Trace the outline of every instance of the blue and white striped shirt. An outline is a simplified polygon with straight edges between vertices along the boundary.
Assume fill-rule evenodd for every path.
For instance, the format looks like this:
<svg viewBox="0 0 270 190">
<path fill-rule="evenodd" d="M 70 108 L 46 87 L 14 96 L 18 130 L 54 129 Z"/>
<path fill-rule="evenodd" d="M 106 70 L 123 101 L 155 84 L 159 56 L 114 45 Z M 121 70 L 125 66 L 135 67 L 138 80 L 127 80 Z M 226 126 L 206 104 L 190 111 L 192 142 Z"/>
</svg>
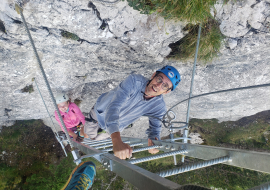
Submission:
<svg viewBox="0 0 270 190">
<path fill-rule="evenodd" d="M 94 108 L 100 127 L 105 130 L 110 134 L 123 131 L 127 126 L 142 116 L 153 116 L 161 119 L 166 112 L 166 106 L 162 95 L 149 99 L 147 100 L 143 98 L 144 94 L 145 88 L 149 80 L 141 75 L 132 74 L 119 84 L 119 86 L 112 90 L 108 92 L 103 94 L 98 98 Z M 150 139 L 154 140 L 156 136 L 160 140 L 160 134 L 162 125 L 161 121 L 153 117 L 149 117 L 149 127 L 146 131 L 146 133 Z"/>
</svg>

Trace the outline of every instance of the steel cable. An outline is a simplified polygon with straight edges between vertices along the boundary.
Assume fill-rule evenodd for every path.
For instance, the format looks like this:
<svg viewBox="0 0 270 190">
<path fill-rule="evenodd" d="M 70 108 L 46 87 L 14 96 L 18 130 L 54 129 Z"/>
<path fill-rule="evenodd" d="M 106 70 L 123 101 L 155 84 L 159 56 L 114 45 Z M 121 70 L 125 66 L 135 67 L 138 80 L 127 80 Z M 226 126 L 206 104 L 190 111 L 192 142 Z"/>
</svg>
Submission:
<svg viewBox="0 0 270 190">
<path fill-rule="evenodd" d="M 73 150 L 74 147 L 67 130 L 62 118 L 60 112 L 58 108 L 55 100 L 50 86 L 48 81 L 40 59 L 35 46 L 32 38 L 25 20 L 24 16 L 22 12 L 22 8 L 17 4 L 15 4 L 17 10 L 18 10 L 23 22 L 26 31 L 31 44 L 36 58 L 38 63 L 43 77 L 47 88 L 49 92 L 50 96 L 52 100 L 58 116 L 60 120 L 64 130 L 67 137 L 67 139 L 70 145 L 72 150 Z"/>
<path fill-rule="evenodd" d="M 64 146 L 62 140 L 60 140 L 60 138 L 57 132 L 56 132 L 57 130 L 53 122 L 50 114 L 49 113 L 48 109 L 41 93 L 39 89 L 38 85 L 36 81 L 36 79 L 34 79 L 34 81 L 36 85 L 37 88 L 42 100 L 47 112 L 54 127 L 55 131 L 54 133 L 57 140 L 61 146 L 67 158 L 67 154 Z"/>
</svg>

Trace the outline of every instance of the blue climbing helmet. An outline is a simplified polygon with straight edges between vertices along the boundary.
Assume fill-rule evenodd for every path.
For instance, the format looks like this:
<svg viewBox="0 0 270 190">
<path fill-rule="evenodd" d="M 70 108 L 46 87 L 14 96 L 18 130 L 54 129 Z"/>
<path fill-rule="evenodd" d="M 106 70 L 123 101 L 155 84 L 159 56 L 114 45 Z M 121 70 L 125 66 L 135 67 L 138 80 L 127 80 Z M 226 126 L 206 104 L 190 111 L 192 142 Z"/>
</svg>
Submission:
<svg viewBox="0 0 270 190">
<path fill-rule="evenodd" d="M 172 82 L 173 86 L 171 90 L 172 91 L 174 90 L 181 80 L 181 78 L 180 73 L 172 66 L 167 66 L 169 65 L 165 66 L 162 68 L 156 71 L 157 72 L 161 72 L 167 76 L 170 80 Z"/>
</svg>

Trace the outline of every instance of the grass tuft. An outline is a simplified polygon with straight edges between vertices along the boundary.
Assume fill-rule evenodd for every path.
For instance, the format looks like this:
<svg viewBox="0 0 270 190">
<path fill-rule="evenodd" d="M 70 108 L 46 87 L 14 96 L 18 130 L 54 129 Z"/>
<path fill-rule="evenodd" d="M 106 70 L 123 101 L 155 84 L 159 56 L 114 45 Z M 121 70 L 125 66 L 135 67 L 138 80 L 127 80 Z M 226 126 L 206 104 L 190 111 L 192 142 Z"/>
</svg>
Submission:
<svg viewBox="0 0 270 190">
<path fill-rule="evenodd" d="M 177 42 L 169 45 L 172 49 L 172 51 L 168 57 L 179 60 L 186 60 L 194 57 L 195 53 L 199 24 L 200 22 L 202 25 L 202 30 L 199 51 L 198 56 L 198 60 L 205 61 L 209 61 L 218 55 L 220 49 L 223 41 L 224 37 L 221 33 L 219 27 L 219 23 L 215 20 L 211 14 L 211 8 L 213 11 L 216 0 L 127 0 L 130 6 L 137 10 L 142 14 L 151 14 L 155 12 L 166 19 L 171 19 L 177 21 L 183 21 L 191 23 L 184 28 L 190 32 L 184 37 L 184 38 Z"/>
<path fill-rule="evenodd" d="M 209 18 L 213 17 L 212 16 L 210 12 L 211 8 L 213 8 L 215 3 L 216 3 L 216 0 L 127 0 L 130 6 L 134 8 L 136 10 L 140 11 L 141 14 L 150 14 L 154 12 L 157 12 L 158 14 L 166 19 L 170 19 L 179 20 L 185 21 L 193 23 L 199 23 L 206 22 Z"/>
<path fill-rule="evenodd" d="M 22 89 L 20 90 L 24 93 L 26 93 L 26 92 L 30 93 L 34 92 L 34 89 L 32 84 L 27 86 L 26 86 Z"/>
<path fill-rule="evenodd" d="M 198 55 L 198 60 L 201 60 L 205 62 L 211 60 L 217 56 L 222 45 L 224 38 L 224 37 L 220 31 L 218 22 L 213 19 L 208 19 L 207 23 L 202 24 L 201 36 L 200 39 Z M 169 46 L 172 50 L 172 52 L 166 57 L 168 58 L 184 60 L 194 58 L 196 50 L 197 38 L 198 34 L 199 24 L 195 25 L 191 24 L 189 24 L 183 29 L 190 32 L 183 38 L 175 43 L 169 45 Z"/>
<path fill-rule="evenodd" d="M 65 38 L 78 41 L 79 39 L 80 41 L 80 39 L 77 35 L 64 30 L 61 30 L 61 36 Z"/>
</svg>

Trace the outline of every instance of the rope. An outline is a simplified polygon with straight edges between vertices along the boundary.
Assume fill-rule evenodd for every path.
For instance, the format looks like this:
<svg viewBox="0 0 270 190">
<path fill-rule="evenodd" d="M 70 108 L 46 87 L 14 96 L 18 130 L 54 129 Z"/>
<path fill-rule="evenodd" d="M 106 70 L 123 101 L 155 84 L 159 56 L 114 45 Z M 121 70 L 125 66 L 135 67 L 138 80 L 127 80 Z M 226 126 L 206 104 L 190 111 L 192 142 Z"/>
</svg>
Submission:
<svg viewBox="0 0 270 190">
<path fill-rule="evenodd" d="M 51 89 L 48 81 L 44 70 L 39 57 L 35 46 L 32 38 L 25 20 L 24 16 L 22 12 L 22 8 L 17 4 L 16 5 L 16 10 L 18 10 L 23 22 L 26 31 L 30 41 L 35 55 L 38 63 L 41 70 L 41 72 L 45 81 L 45 83 L 49 92 L 50 96 L 52 100 L 58 116 L 60 120 L 64 130 L 67 137 L 67 139 L 73 151 L 74 147 L 67 130 L 58 108 L 55 100 Z"/>
<path fill-rule="evenodd" d="M 54 133 L 56 138 L 60 144 L 67 158 L 67 154 L 64 146 L 62 140 L 60 140 L 60 138 L 57 132 L 56 132 L 57 130 L 55 126 L 53 121 L 52 120 L 51 115 L 50 115 L 47 107 L 42 95 L 40 91 L 37 83 L 35 77 L 34 80 L 37 88 L 42 100 L 47 112 L 54 127 L 55 131 Z"/>
</svg>

